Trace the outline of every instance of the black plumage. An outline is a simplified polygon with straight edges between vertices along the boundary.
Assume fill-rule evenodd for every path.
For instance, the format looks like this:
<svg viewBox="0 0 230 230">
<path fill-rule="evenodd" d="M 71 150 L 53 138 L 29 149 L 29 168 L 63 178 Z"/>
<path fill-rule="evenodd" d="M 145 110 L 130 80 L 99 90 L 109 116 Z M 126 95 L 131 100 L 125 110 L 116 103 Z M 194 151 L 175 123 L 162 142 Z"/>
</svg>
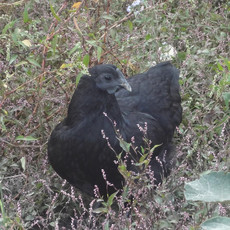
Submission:
<svg viewBox="0 0 230 230">
<path fill-rule="evenodd" d="M 182 112 L 178 81 L 179 75 L 179 71 L 168 62 L 161 63 L 151 68 L 146 72 L 132 77 L 126 81 L 121 71 L 112 65 L 98 65 L 89 69 L 90 76 L 84 75 L 80 81 L 70 103 L 67 117 L 53 130 L 48 143 L 48 155 L 50 163 L 56 172 L 70 183 L 88 194 L 93 195 L 94 186 L 97 185 L 101 194 L 105 197 L 123 186 L 124 180 L 122 176 L 118 171 L 117 166 L 114 162 L 117 158 L 116 155 L 122 152 L 115 130 L 119 130 L 119 133 L 126 142 L 131 142 L 131 138 L 134 138 L 136 147 L 144 146 L 143 135 L 138 126 L 144 127 L 147 123 L 147 138 L 151 140 L 151 147 L 157 144 L 161 144 L 154 152 L 150 164 L 156 178 L 156 184 L 161 183 L 162 177 L 168 175 L 171 167 L 171 161 L 173 153 L 172 148 L 172 138 L 175 127 L 179 125 L 181 121 Z M 106 175 L 106 179 L 114 186 L 108 186 L 102 174 L 102 168 Z M 129 160 L 128 161 L 128 169 L 134 169 Z M 155 155 L 163 162 L 160 163 L 155 159 Z M 135 159 L 134 153 L 131 153 Z"/>
</svg>

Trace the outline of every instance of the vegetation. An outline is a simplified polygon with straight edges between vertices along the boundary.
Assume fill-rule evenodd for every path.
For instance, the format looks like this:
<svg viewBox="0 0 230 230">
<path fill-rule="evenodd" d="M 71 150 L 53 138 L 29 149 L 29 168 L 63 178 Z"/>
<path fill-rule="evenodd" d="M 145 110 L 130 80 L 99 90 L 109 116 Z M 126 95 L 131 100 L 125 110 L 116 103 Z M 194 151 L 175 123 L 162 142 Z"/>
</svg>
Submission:
<svg viewBox="0 0 230 230">
<path fill-rule="evenodd" d="M 11 0 L 0 3 L 0 143 L 0 228 L 5 229 L 185 229 L 197 229 L 207 219 L 218 216 L 226 217 L 230 215 L 229 199 L 222 203 L 206 203 L 186 200 L 184 196 L 184 184 L 199 178 L 200 174 L 206 170 L 230 172 L 230 146 L 229 103 L 230 99 L 229 16 L 230 7 L 228 1 L 195 0 L 143 1 L 137 6 L 131 7 L 131 11 L 127 13 L 127 7 L 132 4 L 132 0 L 112 1 L 98 0 L 77 2 L 60 0 L 54 1 L 21 0 L 17 2 Z M 100 63 L 111 63 L 117 66 L 128 76 L 144 71 L 154 64 L 171 58 L 173 63 L 181 70 L 181 91 L 183 103 L 183 122 L 178 128 L 175 140 L 177 144 L 177 165 L 168 179 L 155 192 L 144 172 L 138 183 L 134 183 L 134 179 L 121 164 L 122 174 L 127 177 L 127 184 L 122 197 L 112 196 L 99 207 L 92 198 L 85 196 L 58 177 L 49 164 L 47 158 L 47 140 L 54 126 L 65 117 L 67 105 L 81 75 L 87 71 L 87 67 Z M 165 52 L 174 47 L 174 56 L 170 58 Z M 129 194 L 133 194 L 133 203 L 128 202 Z"/>
</svg>

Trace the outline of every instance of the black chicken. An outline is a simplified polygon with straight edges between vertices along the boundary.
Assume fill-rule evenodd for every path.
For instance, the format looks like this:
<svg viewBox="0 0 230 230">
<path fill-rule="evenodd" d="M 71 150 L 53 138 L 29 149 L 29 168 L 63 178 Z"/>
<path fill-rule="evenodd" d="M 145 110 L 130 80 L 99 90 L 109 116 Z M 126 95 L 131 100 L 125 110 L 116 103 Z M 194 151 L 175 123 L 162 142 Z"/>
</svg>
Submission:
<svg viewBox="0 0 230 230">
<path fill-rule="evenodd" d="M 179 71 L 168 62 L 164 62 L 150 68 L 147 72 L 133 76 L 127 81 L 121 71 L 113 65 L 108 64 L 95 66 L 89 69 L 90 76 L 84 75 L 81 79 L 73 96 L 69 106 L 67 118 L 55 127 L 48 142 L 48 155 L 50 163 L 56 172 L 74 186 L 87 193 L 93 196 L 93 192 L 95 185 L 99 188 L 100 194 L 106 198 L 109 195 L 122 187 L 124 183 L 124 178 L 119 172 L 116 165 L 117 155 L 122 152 L 116 131 L 119 130 L 119 134 L 127 143 L 133 141 L 137 147 L 144 146 L 143 132 L 139 130 L 147 125 L 147 130 L 145 135 L 151 142 L 151 146 L 158 145 L 153 154 L 150 164 L 156 179 L 156 184 L 162 183 L 162 177 L 169 175 L 171 167 L 171 161 L 173 153 L 172 148 L 172 139 L 175 128 L 180 124 L 182 116 L 181 99 L 179 93 Z M 128 170 L 136 170 L 128 158 L 127 164 Z M 132 158 L 137 158 L 133 151 Z M 107 180 L 112 186 L 108 185 Z"/>
</svg>

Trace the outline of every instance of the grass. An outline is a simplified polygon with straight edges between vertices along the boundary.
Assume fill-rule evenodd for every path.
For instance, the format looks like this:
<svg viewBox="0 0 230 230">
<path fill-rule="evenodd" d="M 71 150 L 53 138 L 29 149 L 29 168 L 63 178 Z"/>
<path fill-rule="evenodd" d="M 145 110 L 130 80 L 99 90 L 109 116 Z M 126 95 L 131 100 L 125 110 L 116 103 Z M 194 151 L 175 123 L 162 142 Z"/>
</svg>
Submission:
<svg viewBox="0 0 230 230">
<path fill-rule="evenodd" d="M 130 13 L 126 13 L 126 8 L 132 1 L 115 2 L 111 1 L 84 1 L 73 8 L 74 1 L 45 1 L 41 4 L 35 0 L 17 2 L 16 6 L 12 1 L 8 1 L 6 6 L 0 3 L 0 112 L 1 142 L 0 151 L 0 184 L 1 188 L 0 211 L 0 226 L 4 229 L 182 229 L 198 229 L 200 224 L 207 218 L 218 215 L 229 216 L 230 209 L 228 204 L 203 203 L 187 202 L 184 197 L 184 183 L 198 178 L 200 173 L 208 170 L 229 171 L 230 160 L 229 131 L 229 91 L 230 85 L 229 72 L 230 68 L 229 55 L 229 17 L 229 2 L 218 6 L 209 1 L 154 1 L 150 3 L 144 2 Z M 136 200 L 130 208 L 124 205 L 128 195 L 118 198 L 112 198 L 95 213 L 95 200 L 81 193 L 57 176 L 49 164 L 47 158 L 47 140 L 54 126 L 65 117 L 67 106 L 81 74 L 86 72 L 87 67 L 100 63 L 113 63 L 129 76 L 147 69 L 155 63 L 164 60 L 160 48 L 166 43 L 174 47 L 178 53 L 171 61 L 182 71 L 180 80 L 183 111 L 183 120 L 175 135 L 175 142 L 177 146 L 177 165 L 168 179 L 154 192 L 144 173 L 141 183 L 130 183 L 130 191 Z"/>
</svg>

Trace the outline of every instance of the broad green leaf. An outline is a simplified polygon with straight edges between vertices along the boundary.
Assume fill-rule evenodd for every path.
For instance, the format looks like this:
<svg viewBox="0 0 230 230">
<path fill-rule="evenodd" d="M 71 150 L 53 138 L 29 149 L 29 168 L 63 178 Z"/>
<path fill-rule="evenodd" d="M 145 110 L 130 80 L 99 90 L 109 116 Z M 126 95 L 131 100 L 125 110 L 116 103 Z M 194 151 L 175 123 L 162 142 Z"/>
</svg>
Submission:
<svg viewBox="0 0 230 230">
<path fill-rule="evenodd" d="M 18 55 L 17 54 L 13 54 L 15 55 L 12 55 L 11 59 L 10 57 L 9 65 L 10 65 L 17 59 Z"/>
<path fill-rule="evenodd" d="M 130 150 L 131 144 L 126 142 L 123 140 L 119 138 L 118 139 L 120 143 L 120 147 L 126 152 L 129 152 Z"/>
<path fill-rule="evenodd" d="M 82 73 L 79 73 L 76 78 L 76 86 L 77 86 L 80 80 L 83 75 Z"/>
<path fill-rule="evenodd" d="M 33 141 L 38 140 L 38 139 L 31 136 L 25 136 L 19 135 L 21 136 L 17 136 L 15 140 L 19 140 L 28 141 Z"/>
<path fill-rule="evenodd" d="M 103 15 L 102 18 L 110 20 L 115 21 L 115 18 L 113 16 L 109 15 Z"/>
<path fill-rule="evenodd" d="M 223 68 L 220 63 L 217 63 L 217 66 L 220 71 L 223 71 Z"/>
<path fill-rule="evenodd" d="M 5 26 L 2 31 L 2 34 L 4 34 L 8 31 L 7 30 L 13 27 L 17 20 L 13 20 L 15 21 L 12 21 L 5 25 Z"/>
<path fill-rule="evenodd" d="M 200 179 L 194 180 L 196 181 L 189 182 L 185 184 L 185 191 L 184 193 L 186 200 L 198 201 L 211 202 L 215 202 L 230 201 L 230 173 L 226 173 L 221 171 L 217 172 L 213 172 L 206 174 L 201 175 Z"/>
<path fill-rule="evenodd" d="M 108 206 L 111 206 L 113 203 L 113 201 L 115 197 L 118 192 L 118 191 L 110 195 L 107 202 Z"/>
<path fill-rule="evenodd" d="M 123 165 L 118 165 L 118 169 L 120 173 L 121 173 L 124 178 L 126 178 L 130 177 L 131 173 L 127 170 L 126 166 L 122 164 Z"/>
<path fill-rule="evenodd" d="M 27 59 L 29 63 L 30 63 L 35 66 L 40 67 L 41 67 L 39 63 L 35 60 L 29 57 Z"/>
<path fill-rule="evenodd" d="M 87 68 L 89 66 L 89 62 L 90 58 L 89 59 L 89 54 L 86 54 L 83 58 L 83 63 Z"/>
<path fill-rule="evenodd" d="M 146 153 L 142 155 L 139 160 L 139 163 L 141 163 L 145 160 L 148 155 L 148 153 Z"/>
<path fill-rule="evenodd" d="M 202 229 L 207 230 L 226 230 L 230 229 L 230 219 L 229 217 L 225 217 L 220 216 L 216 217 L 210 219 L 206 221 L 201 224 Z"/>
</svg>

